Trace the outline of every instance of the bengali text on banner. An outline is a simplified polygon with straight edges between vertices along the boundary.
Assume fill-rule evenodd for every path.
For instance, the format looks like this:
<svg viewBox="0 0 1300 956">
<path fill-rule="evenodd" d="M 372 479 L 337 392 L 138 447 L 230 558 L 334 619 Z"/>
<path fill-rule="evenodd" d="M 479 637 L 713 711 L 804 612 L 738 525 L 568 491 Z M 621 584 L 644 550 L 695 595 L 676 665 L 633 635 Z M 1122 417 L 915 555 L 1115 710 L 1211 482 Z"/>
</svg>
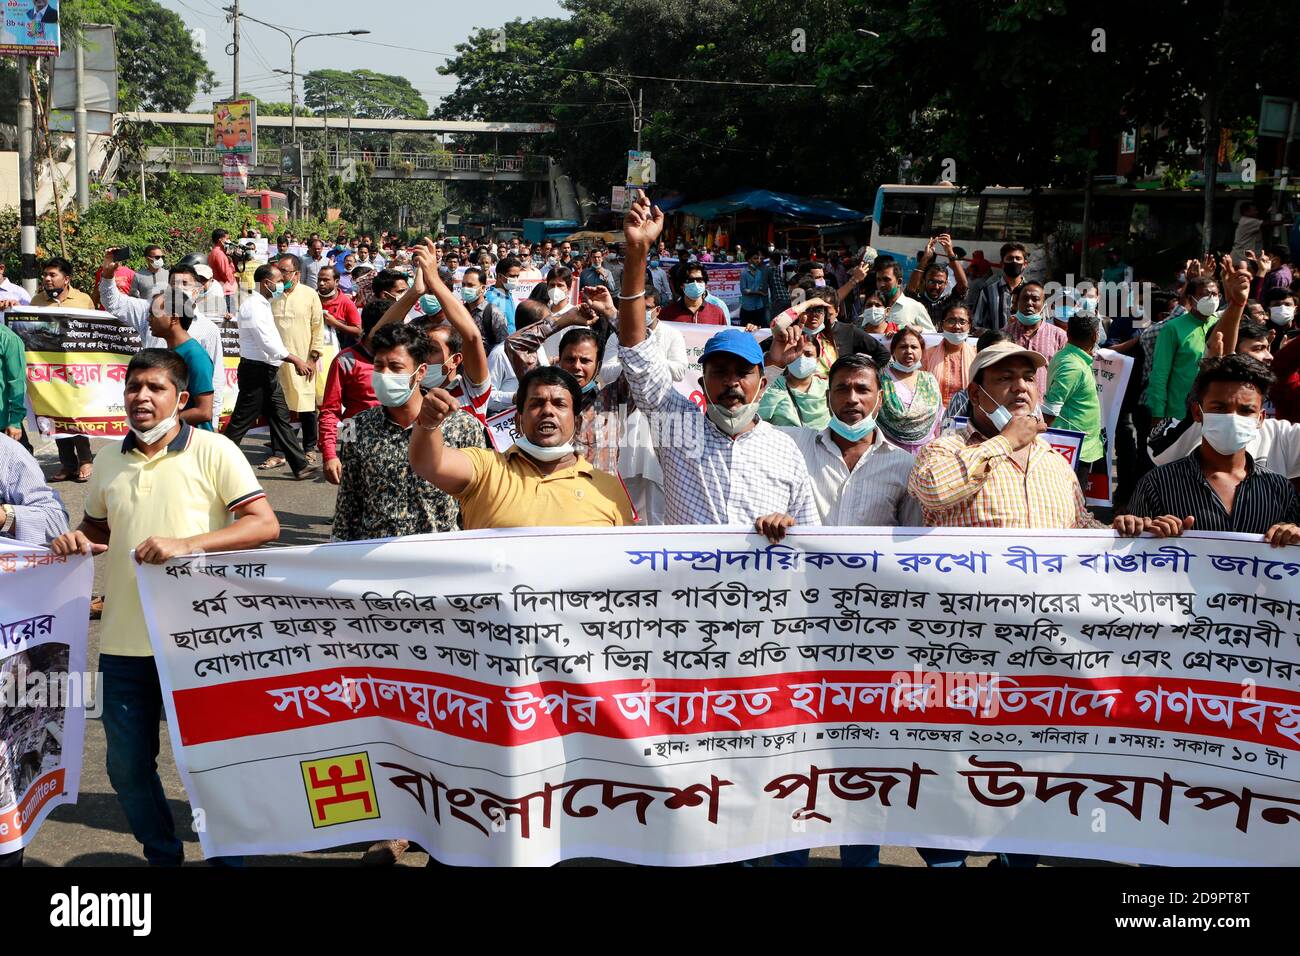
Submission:
<svg viewBox="0 0 1300 956">
<path fill-rule="evenodd" d="M 1119 539 L 1109 532 L 959 531 L 854 528 L 800 531 L 774 546 L 739 528 L 652 528 L 611 531 L 515 530 L 210 555 L 138 570 L 177 761 L 193 806 L 204 808 L 206 855 L 294 852 L 386 838 L 410 838 L 451 864 L 539 864 L 592 856 L 646 864 L 699 865 L 837 843 L 878 843 L 1035 853 L 1151 864 L 1264 865 L 1292 864 L 1300 820 L 1300 548 L 1272 549 L 1244 536 L 1197 534 L 1175 540 Z"/>
<path fill-rule="evenodd" d="M 58 805 L 77 801 L 82 756 L 85 704 L 92 691 L 86 670 L 89 603 L 93 571 L 91 558 L 56 556 L 47 550 L 7 541 L 0 552 L 0 854 L 13 853 L 30 843 L 44 818 Z"/>
</svg>

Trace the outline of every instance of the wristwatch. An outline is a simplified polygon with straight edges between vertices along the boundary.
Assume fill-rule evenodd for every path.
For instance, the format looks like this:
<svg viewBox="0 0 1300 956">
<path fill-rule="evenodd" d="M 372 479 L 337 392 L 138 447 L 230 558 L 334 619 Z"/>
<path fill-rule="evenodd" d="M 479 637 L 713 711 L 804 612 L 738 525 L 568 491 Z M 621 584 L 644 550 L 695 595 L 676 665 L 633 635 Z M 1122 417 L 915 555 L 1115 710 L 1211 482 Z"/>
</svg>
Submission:
<svg viewBox="0 0 1300 956">
<path fill-rule="evenodd" d="M 0 506 L 3 513 L 3 522 L 0 526 L 0 534 L 9 534 L 13 529 L 16 522 L 16 514 L 12 506 L 6 503 Z"/>
</svg>

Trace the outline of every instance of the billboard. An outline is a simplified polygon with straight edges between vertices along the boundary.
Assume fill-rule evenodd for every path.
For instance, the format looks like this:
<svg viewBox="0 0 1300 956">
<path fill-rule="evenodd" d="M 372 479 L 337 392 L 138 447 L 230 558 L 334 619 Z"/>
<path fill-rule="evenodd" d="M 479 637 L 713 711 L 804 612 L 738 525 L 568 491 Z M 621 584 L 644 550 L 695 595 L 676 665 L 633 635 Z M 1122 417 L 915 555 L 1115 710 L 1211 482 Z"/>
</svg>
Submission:
<svg viewBox="0 0 1300 956">
<path fill-rule="evenodd" d="M 230 156 L 242 156 L 251 164 L 255 163 L 256 145 L 256 110 L 254 100 L 243 99 L 214 103 L 214 146 L 219 157 Z"/>
<path fill-rule="evenodd" d="M 0 36 L 0 55 L 58 56 L 60 52 L 59 0 L 3 0 L 4 21 Z"/>
</svg>

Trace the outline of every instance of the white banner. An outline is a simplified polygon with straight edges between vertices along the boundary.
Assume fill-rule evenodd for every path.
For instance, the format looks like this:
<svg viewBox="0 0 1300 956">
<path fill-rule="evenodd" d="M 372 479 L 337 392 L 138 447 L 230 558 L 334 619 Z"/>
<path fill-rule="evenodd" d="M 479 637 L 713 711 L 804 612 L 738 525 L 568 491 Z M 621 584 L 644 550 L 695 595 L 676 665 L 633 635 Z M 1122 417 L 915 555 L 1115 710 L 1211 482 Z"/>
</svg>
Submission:
<svg viewBox="0 0 1300 956">
<path fill-rule="evenodd" d="M 523 529 L 210 555 L 138 569 L 177 762 L 192 804 L 205 812 L 200 838 L 206 855 L 294 852 L 389 838 L 413 839 L 447 864 L 538 865 L 591 856 L 655 865 L 701 865 L 823 845 L 885 843 L 1184 865 L 1294 865 L 1300 822 L 1300 603 L 1293 600 L 1300 553 L 1225 534 L 1125 541 L 1105 532 L 838 528 L 795 533 L 776 547 L 737 527 L 614 530 Z"/>
<path fill-rule="evenodd" d="M 91 690 L 86 669 L 89 602 L 93 573 L 92 560 L 84 557 L 59 558 L 47 550 L 7 541 L 0 555 L 0 854 L 12 853 L 30 844 L 44 818 L 58 805 L 77 802 L 84 734 L 85 701 Z"/>
</svg>

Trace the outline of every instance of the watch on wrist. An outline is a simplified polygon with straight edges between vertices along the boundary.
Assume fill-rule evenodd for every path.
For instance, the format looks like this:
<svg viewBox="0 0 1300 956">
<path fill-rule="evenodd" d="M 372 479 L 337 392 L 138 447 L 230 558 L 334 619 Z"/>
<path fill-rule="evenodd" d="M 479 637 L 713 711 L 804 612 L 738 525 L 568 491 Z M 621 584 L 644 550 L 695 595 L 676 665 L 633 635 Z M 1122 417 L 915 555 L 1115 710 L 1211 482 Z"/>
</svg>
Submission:
<svg viewBox="0 0 1300 956">
<path fill-rule="evenodd" d="M 12 531 L 16 521 L 16 515 L 12 506 L 6 503 L 0 507 L 3 513 L 3 522 L 0 526 L 0 533 L 8 534 Z"/>
</svg>

